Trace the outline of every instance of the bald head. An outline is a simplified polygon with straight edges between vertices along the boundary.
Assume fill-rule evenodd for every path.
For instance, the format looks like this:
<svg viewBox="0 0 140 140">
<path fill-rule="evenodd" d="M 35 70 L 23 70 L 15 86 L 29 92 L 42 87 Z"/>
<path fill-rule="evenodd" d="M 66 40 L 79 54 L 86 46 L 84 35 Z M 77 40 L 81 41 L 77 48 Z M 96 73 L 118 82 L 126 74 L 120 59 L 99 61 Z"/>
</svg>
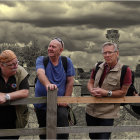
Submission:
<svg viewBox="0 0 140 140">
<path fill-rule="evenodd" d="M 55 40 L 57 40 L 61 45 L 62 48 L 64 48 L 64 41 L 63 43 L 62 39 L 55 37 L 57 38 L 52 39 Z"/>
</svg>

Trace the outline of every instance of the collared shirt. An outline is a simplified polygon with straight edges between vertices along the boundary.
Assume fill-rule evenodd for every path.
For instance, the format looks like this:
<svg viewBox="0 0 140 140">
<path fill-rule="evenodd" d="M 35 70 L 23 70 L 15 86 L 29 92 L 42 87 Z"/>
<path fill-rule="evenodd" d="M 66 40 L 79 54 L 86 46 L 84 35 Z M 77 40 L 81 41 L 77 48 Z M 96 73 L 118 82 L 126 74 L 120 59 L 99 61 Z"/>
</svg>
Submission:
<svg viewBox="0 0 140 140">
<path fill-rule="evenodd" d="M 16 80 L 15 76 L 10 76 L 7 82 L 7 84 L 5 81 L 2 76 L 1 69 L 0 70 L 0 92 L 7 93 L 13 92 L 17 90 Z M 22 81 L 19 86 L 20 91 L 22 89 L 29 89 L 28 77 L 30 76 L 26 76 Z"/>
<path fill-rule="evenodd" d="M 110 71 L 110 70 L 114 68 L 115 67 L 111 67 L 111 69 L 107 64 L 106 62 L 104 65 L 104 69 L 102 74 L 101 77 L 101 78 L 99 82 L 99 87 L 101 87 L 104 80 L 106 76 Z M 131 70 L 128 66 L 127 69 L 126 73 L 124 77 L 123 84 L 121 85 L 130 85 L 132 83 Z M 91 78 L 95 77 L 94 76 L 95 69 L 93 69 L 91 75 L 90 79 Z"/>
<path fill-rule="evenodd" d="M 11 122 L 15 122 L 16 118 L 16 115 L 15 106 L 9 105 L 11 106 L 0 106 L 0 130 L 1 128 L 2 130 L 1 125 L 3 126 L 4 123 L 8 123 L 10 124 Z M 13 76 L 9 77 L 8 81 L 6 83 L 2 76 L 1 69 L 0 70 L 0 92 L 4 93 L 8 93 L 13 92 L 17 90 L 16 88 L 17 88 L 16 84 L 16 80 L 15 76 Z M 29 89 L 28 76 L 26 76 L 22 81 L 19 86 L 20 91 L 22 89 Z"/>
</svg>

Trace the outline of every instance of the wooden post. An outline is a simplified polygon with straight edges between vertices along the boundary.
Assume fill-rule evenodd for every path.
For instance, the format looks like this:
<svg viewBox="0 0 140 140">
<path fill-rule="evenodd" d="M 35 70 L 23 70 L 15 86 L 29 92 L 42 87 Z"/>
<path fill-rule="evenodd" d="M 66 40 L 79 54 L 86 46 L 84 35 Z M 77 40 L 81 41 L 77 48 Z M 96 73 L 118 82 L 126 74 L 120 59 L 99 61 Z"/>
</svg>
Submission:
<svg viewBox="0 0 140 140">
<path fill-rule="evenodd" d="M 47 108 L 46 117 L 47 115 L 46 122 L 46 129 L 47 139 L 56 139 L 56 134 L 57 134 L 56 130 L 57 126 L 57 90 L 52 91 L 48 90 L 47 97 Z"/>
</svg>

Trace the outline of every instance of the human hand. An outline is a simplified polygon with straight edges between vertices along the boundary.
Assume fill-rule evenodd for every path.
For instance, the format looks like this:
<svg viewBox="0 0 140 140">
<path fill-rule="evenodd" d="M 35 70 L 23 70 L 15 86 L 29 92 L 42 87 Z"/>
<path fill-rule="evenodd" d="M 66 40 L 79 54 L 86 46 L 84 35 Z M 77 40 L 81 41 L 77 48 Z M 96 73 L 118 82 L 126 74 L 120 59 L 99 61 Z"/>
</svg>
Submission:
<svg viewBox="0 0 140 140">
<path fill-rule="evenodd" d="M 53 84 L 48 84 L 47 83 L 46 88 L 48 92 L 48 89 L 53 90 L 57 89 L 57 85 Z"/>
<path fill-rule="evenodd" d="M 5 93 L 0 93 L 0 104 L 2 104 L 6 102 Z"/>
<path fill-rule="evenodd" d="M 136 93 L 134 90 L 133 95 L 135 96 L 139 96 L 139 93 Z"/>
<path fill-rule="evenodd" d="M 96 97 L 102 97 L 107 96 L 107 90 L 105 90 L 101 88 L 96 87 L 98 88 L 93 88 L 91 92 L 92 95 Z"/>
<path fill-rule="evenodd" d="M 96 88 L 92 88 L 91 90 L 90 88 L 90 92 L 92 96 L 96 97 L 100 96 L 100 93 L 96 93 L 98 92 L 94 89 Z"/>
</svg>

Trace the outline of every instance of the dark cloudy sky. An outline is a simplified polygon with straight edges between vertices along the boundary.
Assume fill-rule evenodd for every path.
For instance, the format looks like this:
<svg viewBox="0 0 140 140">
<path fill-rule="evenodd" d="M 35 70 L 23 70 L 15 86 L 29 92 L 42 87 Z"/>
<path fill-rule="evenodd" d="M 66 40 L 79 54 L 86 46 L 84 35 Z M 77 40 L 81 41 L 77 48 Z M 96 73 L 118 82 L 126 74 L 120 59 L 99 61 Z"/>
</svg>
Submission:
<svg viewBox="0 0 140 140">
<path fill-rule="evenodd" d="M 15 1 L 0 1 L 0 43 L 5 42 L 17 42 L 21 44 L 28 43 L 34 40 L 38 40 L 39 47 L 47 45 L 51 39 L 57 36 L 63 39 L 65 44 L 65 50 L 63 54 L 68 56 L 70 55 L 72 60 L 75 65 L 83 67 L 92 67 L 96 61 L 102 59 L 101 53 L 101 45 L 107 40 L 105 37 L 106 31 L 109 29 L 115 29 L 119 30 L 120 36 L 120 59 L 123 63 L 128 64 L 133 68 L 134 68 L 140 59 L 140 1 L 120 1 L 110 2 L 104 1 L 100 2 L 84 0 L 80 1 L 71 0 L 51 1 L 47 1 L 22 1 L 21 2 Z"/>
</svg>

